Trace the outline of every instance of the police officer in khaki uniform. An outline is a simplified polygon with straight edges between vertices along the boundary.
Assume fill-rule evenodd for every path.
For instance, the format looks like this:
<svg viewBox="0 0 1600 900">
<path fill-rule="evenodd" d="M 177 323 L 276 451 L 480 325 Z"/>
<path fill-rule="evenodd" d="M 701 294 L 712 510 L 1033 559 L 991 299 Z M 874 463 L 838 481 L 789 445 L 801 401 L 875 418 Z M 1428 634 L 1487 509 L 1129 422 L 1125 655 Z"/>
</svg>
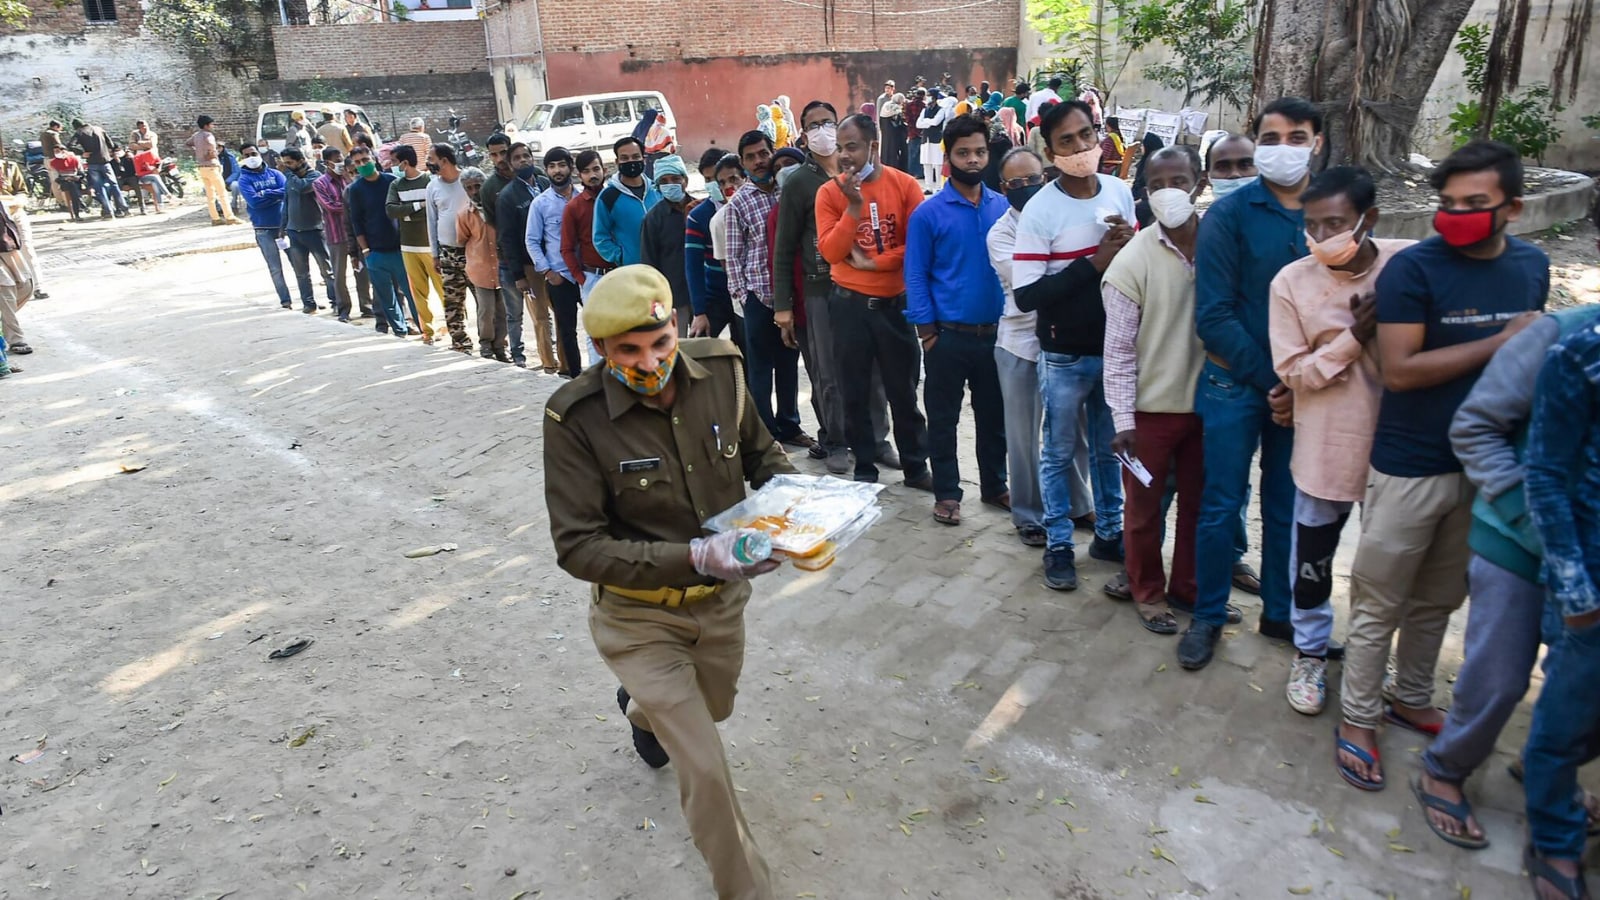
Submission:
<svg viewBox="0 0 1600 900">
<path fill-rule="evenodd" d="M 618 268 L 602 277 L 584 306 L 584 326 L 604 360 L 560 388 L 547 403 L 544 427 L 546 497 L 554 543 L 562 569 L 593 585 L 590 627 L 597 649 L 622 685 L 617 697 L 632 726 L 635 750 L 653 768 L 676 760 L 682 808 L 695 843 L 706 859 L 720 900 L 772 900 L 768 870 L 741 812 L 716 724 L 731 715 L 744 656 L 743 612 L 751 593 L 748 579 L 778 567 L 773 559 L 746 566 L 733 555 L 738 531 L 706 536 L 701 522 L 744 499 L 746 482 L 758 487 L 774 475 L 795 471 L 760 420 L 745 387 L 741 355 L 734 344 L 716 339 L 678 339 L 670 285 L 656 269 L 642 264 Z"/>
</svg>

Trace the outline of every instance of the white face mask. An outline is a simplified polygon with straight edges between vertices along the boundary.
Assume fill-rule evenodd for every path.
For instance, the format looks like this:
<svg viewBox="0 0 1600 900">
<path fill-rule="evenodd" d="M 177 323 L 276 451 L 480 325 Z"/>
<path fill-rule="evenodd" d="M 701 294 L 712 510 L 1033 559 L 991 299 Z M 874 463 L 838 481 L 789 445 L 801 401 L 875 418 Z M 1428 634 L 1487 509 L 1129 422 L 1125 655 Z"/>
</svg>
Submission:
<svg viewBox="0 0 1600 900">
<path fill-rule="evenodd" d="M 1256 180 L 1256 176 L 1231 178 L 1213 178 L 1210 182 L 1214 200 L 1220 200 L 1251 182 Z"/>
<path fill-rule="evenodd" d="M 1255 161 L 1261 177 L 1274 184 L 1284 187 L 1297 186 L 1307 175 L 1312 154 L 1311 147 L 1294 147 L 1280 144 L 1274 145 L 1257 146 L 1255 154 Z"/>
<path fill-rule="evenodd" d="M 1162 226 L 1168 229 L 1174 229 L 1186 224 L 1195 213 L 1195 204 L 1189 193 L 1177 188 L 1165 188 L 1149 193 L 1148 199 L 1151 210 Z"/>
<path fill-rule="evenodd" d="M 837 125 L 817 125 L 806 132 L 807 146 L 815 155 L 826 157 L 832 156 L 837 151 Z"/>
<path fill-rule="evenodd" d="M 261 168 L 264 164 L 264 160 L 259 156 L 254 156 L 241 159 L 240 164 L 244 167 L 252 170 Z"/>
</svg>

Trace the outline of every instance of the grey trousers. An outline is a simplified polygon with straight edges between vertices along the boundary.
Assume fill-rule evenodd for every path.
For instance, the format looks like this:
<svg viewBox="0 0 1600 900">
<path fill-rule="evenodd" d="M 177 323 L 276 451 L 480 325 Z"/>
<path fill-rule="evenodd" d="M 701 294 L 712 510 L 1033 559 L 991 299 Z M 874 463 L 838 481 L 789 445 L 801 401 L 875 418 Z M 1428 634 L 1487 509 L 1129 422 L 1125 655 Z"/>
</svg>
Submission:
<svg viewBox="0 0 1600 900">
<path fill-rule="evenodd" d="M 1464 662 L 1454 686 L 1453 701 L 1441 731 L 1423 754 L 1423 764 L 1432 777 L 1459 785 L 1490 757 L 1501 732 L 1529 688 L 1531 673 L 1538 657 L 1545 600 L 1545 589 L 1474 554 L 1468 565 L 1468 588 L 1471 599 L 1464 641 Z"/>
<path fill-rule="evenodd" d="M 819 292 L 806 294 L 806 326 L 800 336 L 806 373 L 811 384 L 812 402 L 822 433 L 816 436 L 828 450 L 846 448 L 844 396 L 838 382 L 839 374 L 835 359 L 830 320 L 830 283 L 819 286 Z M 877 367 L 873 364 L 870 375 L 869 413 L 880 459 L 888 448 L 889 423 L 887 401 Z"/>
<path fill-rule="evenodd" d="M 18 208 L 12 217 L 17 227 L 23 256 L 26 260 L 33 274 L 35 291 L 44 290 L 44 283 L 42 277 L 42 271 L 35 254 L 31 223 L 26 210 L 22 208 Z"/>
<path fill-rule="evenodd" d="M 1039 476 L 1040 445 L 1043 416 L 1043 405 L 1038 385 L 1037 362 L 1023 359 L 999 346 L 994 350 L 1004 405 L 1009 481 L 1014 528 L 1043 527 L 1043 505 Z M 1094 511 L 1093 498 L 1089 483 L 1088 444 L 1083 413 L 1081 409 L 1069 488 L 1071 517 L 1076 518 Z"/>
<path fill-rule="evenodd" d="M 490 358 L 497 353 L 505 353 L 508 336 L 508 315 L 503 291 L 498 288 L 488 288 L 472 285 L 476 305 L 476 317 L 477 333 L 480 355 Z"/>
</svg>

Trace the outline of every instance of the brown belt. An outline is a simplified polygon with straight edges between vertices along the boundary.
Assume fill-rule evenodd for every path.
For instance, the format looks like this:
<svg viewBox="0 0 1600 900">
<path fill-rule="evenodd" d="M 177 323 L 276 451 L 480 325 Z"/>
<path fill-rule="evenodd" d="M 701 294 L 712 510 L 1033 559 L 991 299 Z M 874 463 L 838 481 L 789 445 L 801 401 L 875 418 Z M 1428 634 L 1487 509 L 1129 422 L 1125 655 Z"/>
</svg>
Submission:
<svg viewBox="0 0 1600 900">
<path fill-rule="evenodd" d="M 997 325 L 980 325 L 964 323 L 940 321 L 936 326 L 941 330 L 949 330 L 982 336 L 994 335 L 997 331 Z"/>
<path fill-rule="evenodd" d="M 662 588 L 647 590 L 628 589 L 609 585 L 599 585 L 603 590 L 622 597 L 669 608 L 674 608 L 698 602 L 715 595 L 721 589 L 720 585 L 697 585 L 686 588 Z"/>
<path fill-rule="evenodd" d="M 1231 368 L 1226 362 L 1214 354 L 1208 352 L 1206 355 L 1207 360 L 1219 367 L 1228 370 Z"/>
</svg>

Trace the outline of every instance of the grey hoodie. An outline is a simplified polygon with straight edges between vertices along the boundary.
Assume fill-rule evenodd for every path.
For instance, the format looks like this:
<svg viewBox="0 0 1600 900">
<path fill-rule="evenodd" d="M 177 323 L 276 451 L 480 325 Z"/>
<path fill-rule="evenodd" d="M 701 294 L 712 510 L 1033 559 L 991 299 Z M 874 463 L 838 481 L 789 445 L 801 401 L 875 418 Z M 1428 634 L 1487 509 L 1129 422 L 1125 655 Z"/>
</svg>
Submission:
<svg viewBox="0 0 1600 900">
<path fill-rule="evenodd" d="M 1492 358 L 1466 399 L 1460 404 L 1449 429 L 1452 445 L 1468 479 L 1491 501 L 1523 482 L 1523 469 L 1516 438 L 1530 416 L 1537 378 L 1548 350 L 1559 338 L 1560 326 L 1556 318 L 1546 314 L 1506 342 Z"/>
</svg>

